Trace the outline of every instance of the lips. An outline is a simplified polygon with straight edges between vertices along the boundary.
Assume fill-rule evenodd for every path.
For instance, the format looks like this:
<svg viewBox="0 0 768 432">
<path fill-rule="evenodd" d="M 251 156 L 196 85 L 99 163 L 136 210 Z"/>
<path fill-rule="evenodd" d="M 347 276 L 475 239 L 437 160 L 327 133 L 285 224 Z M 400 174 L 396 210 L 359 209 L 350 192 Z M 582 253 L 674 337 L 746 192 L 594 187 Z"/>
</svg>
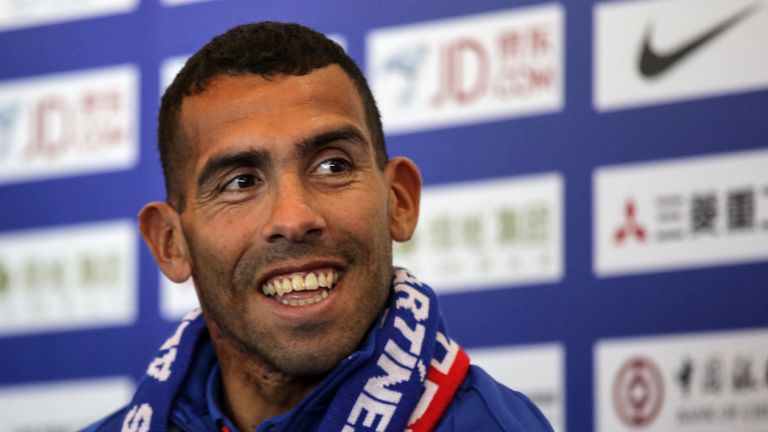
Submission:
<svg viewBox="0 0 768 432">
<path fill-rule="evenodd" d="M 340 276 L 340 272 L 333 268 L 320 268 L 307 271 L 286 273 L 273 276 L 263 283 L 261 289 L 263 294 L 274 299 L 280 303 L 290 306 L 304 306 L 317 303 L 327 298 L 331 293 Z"/>
</svg>

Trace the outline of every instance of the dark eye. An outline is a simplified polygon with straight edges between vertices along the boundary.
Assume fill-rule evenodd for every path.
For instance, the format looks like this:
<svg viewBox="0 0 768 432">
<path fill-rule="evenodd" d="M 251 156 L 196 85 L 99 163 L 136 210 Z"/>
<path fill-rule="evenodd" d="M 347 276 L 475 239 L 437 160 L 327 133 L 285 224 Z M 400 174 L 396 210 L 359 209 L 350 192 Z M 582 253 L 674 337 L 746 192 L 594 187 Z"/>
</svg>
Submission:
<svg viewBox="0 0 768 432">
<path fill-rule="evenodd" d="M 350 167 L 350 162 L 344 159 L 340 158 L 334 158 L 323 161 L 319 164 L 316 170 L 319 174 L 336 174 L 348 170 Z"/>
<path fill-rule="evenodd" d="M 251 174 L 242 174 L 237 176 L 225 184 L 222 190 L 227 191 L 234 191 L 249 188 L 254 186 L 258 182 L 255 176 Z"/>
</svg>

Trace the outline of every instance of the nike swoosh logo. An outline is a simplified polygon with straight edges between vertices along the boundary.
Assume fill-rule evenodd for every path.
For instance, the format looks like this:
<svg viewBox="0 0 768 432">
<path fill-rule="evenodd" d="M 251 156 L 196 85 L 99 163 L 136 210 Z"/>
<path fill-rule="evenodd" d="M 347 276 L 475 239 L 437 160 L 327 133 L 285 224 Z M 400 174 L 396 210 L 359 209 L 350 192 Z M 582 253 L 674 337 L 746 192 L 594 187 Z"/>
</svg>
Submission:
<svg viewBox="0 0 768 432">
<path fill-rule="evenodd" d="M 750 15 L 760 8 L 760 3 L 755 3 L 742 10 L 706 31 L 700 34 L 672 51 L 665 53 L 658 53 L 651 46 L 651 34 L 653 29 L 651 24 L 647 27 L 642 44 L 642 50 L 639 59 L 638 65 L 640 73 L 647 79 L 655 78 L 667 71 L 692 53 L 724 32 L 745 19 Z"/>
</svg>

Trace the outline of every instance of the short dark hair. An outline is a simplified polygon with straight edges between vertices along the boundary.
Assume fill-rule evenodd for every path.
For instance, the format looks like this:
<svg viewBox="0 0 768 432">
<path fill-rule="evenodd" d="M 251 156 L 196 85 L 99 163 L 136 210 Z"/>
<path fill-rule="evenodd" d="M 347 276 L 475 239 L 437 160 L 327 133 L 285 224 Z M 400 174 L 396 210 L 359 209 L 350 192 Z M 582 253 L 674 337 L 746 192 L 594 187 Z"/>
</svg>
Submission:
<svg viewBox="0 0 768 432">
<path fill-rule="evenodd" d="M 367 82 L 357 65 L 338 44 L 319 32 L 295 23 L 261 22 L 237 26 L 214 38 L 188 59 L 162 97 L 158 121 L 158 145 L 165 181 L 167 201 L 179 210 L 183 208 L 185 199 L 179 173 L 182 168 L 184 150 L 181 145 L 180 114 L 183 99 L 188 96 L 202 93 L 214 78 L 221 75 L 236 75 L 253 74 L 268 78 L 278 75 L 305 75 L 317 69 L 334 64 L 339 65 L 352 80 L 362 100 L 365 112 L 367 127 L 371 134 L 377 163 L 382 170 L 388 160 L 379 111 Z"/>
</svg>

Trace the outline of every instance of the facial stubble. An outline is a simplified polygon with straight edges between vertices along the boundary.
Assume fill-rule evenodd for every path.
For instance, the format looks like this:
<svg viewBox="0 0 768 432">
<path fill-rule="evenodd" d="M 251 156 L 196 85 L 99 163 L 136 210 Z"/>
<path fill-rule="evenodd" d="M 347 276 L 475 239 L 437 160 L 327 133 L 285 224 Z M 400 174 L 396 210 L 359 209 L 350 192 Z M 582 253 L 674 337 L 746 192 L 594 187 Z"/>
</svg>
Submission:
<svg viewBox="0 0 768 432">
<path fill-rule="evenodd" d="M 346 356 L 355 350 L 382 309 L 389 295 L 392 273 L 391 242 L 388 233 L 378 232 L 376 244 L 366 246 L 358 239 L 348 236 L 331 244 L 315 239 L 298 243 L 278 242 L 257 254 L 246 253 L 232 272 L 225 271 L 227 265 L 214 253 L 195 253 L 191 250 L 193 271 L 199 298 L 207 320 L 213 321 L 224 343 L 229 343 L 242 354 L 282 374 L 298 377 L 323 375 L 328 372 Z M 357 301 L 348 316 L 324 317 L 292 323 L 279 329 L 279 335 L 259 325 L 260 319 L 249 305 L 261 300 L 253 297 L 263 295 L 255 284 L 254 275 L 264 267 L 291 259 L 299 259 L 313 257 L 335 258 L 347 264 L 343 275 L 344 291 L 330 295 L 356 295 Z M 231 284 L 227 275 L 234 273 Z M 190 248 L 205 251 L 209 249 Z M 357 286 L 353 285 L 357 278 Z"/>
</svg>

